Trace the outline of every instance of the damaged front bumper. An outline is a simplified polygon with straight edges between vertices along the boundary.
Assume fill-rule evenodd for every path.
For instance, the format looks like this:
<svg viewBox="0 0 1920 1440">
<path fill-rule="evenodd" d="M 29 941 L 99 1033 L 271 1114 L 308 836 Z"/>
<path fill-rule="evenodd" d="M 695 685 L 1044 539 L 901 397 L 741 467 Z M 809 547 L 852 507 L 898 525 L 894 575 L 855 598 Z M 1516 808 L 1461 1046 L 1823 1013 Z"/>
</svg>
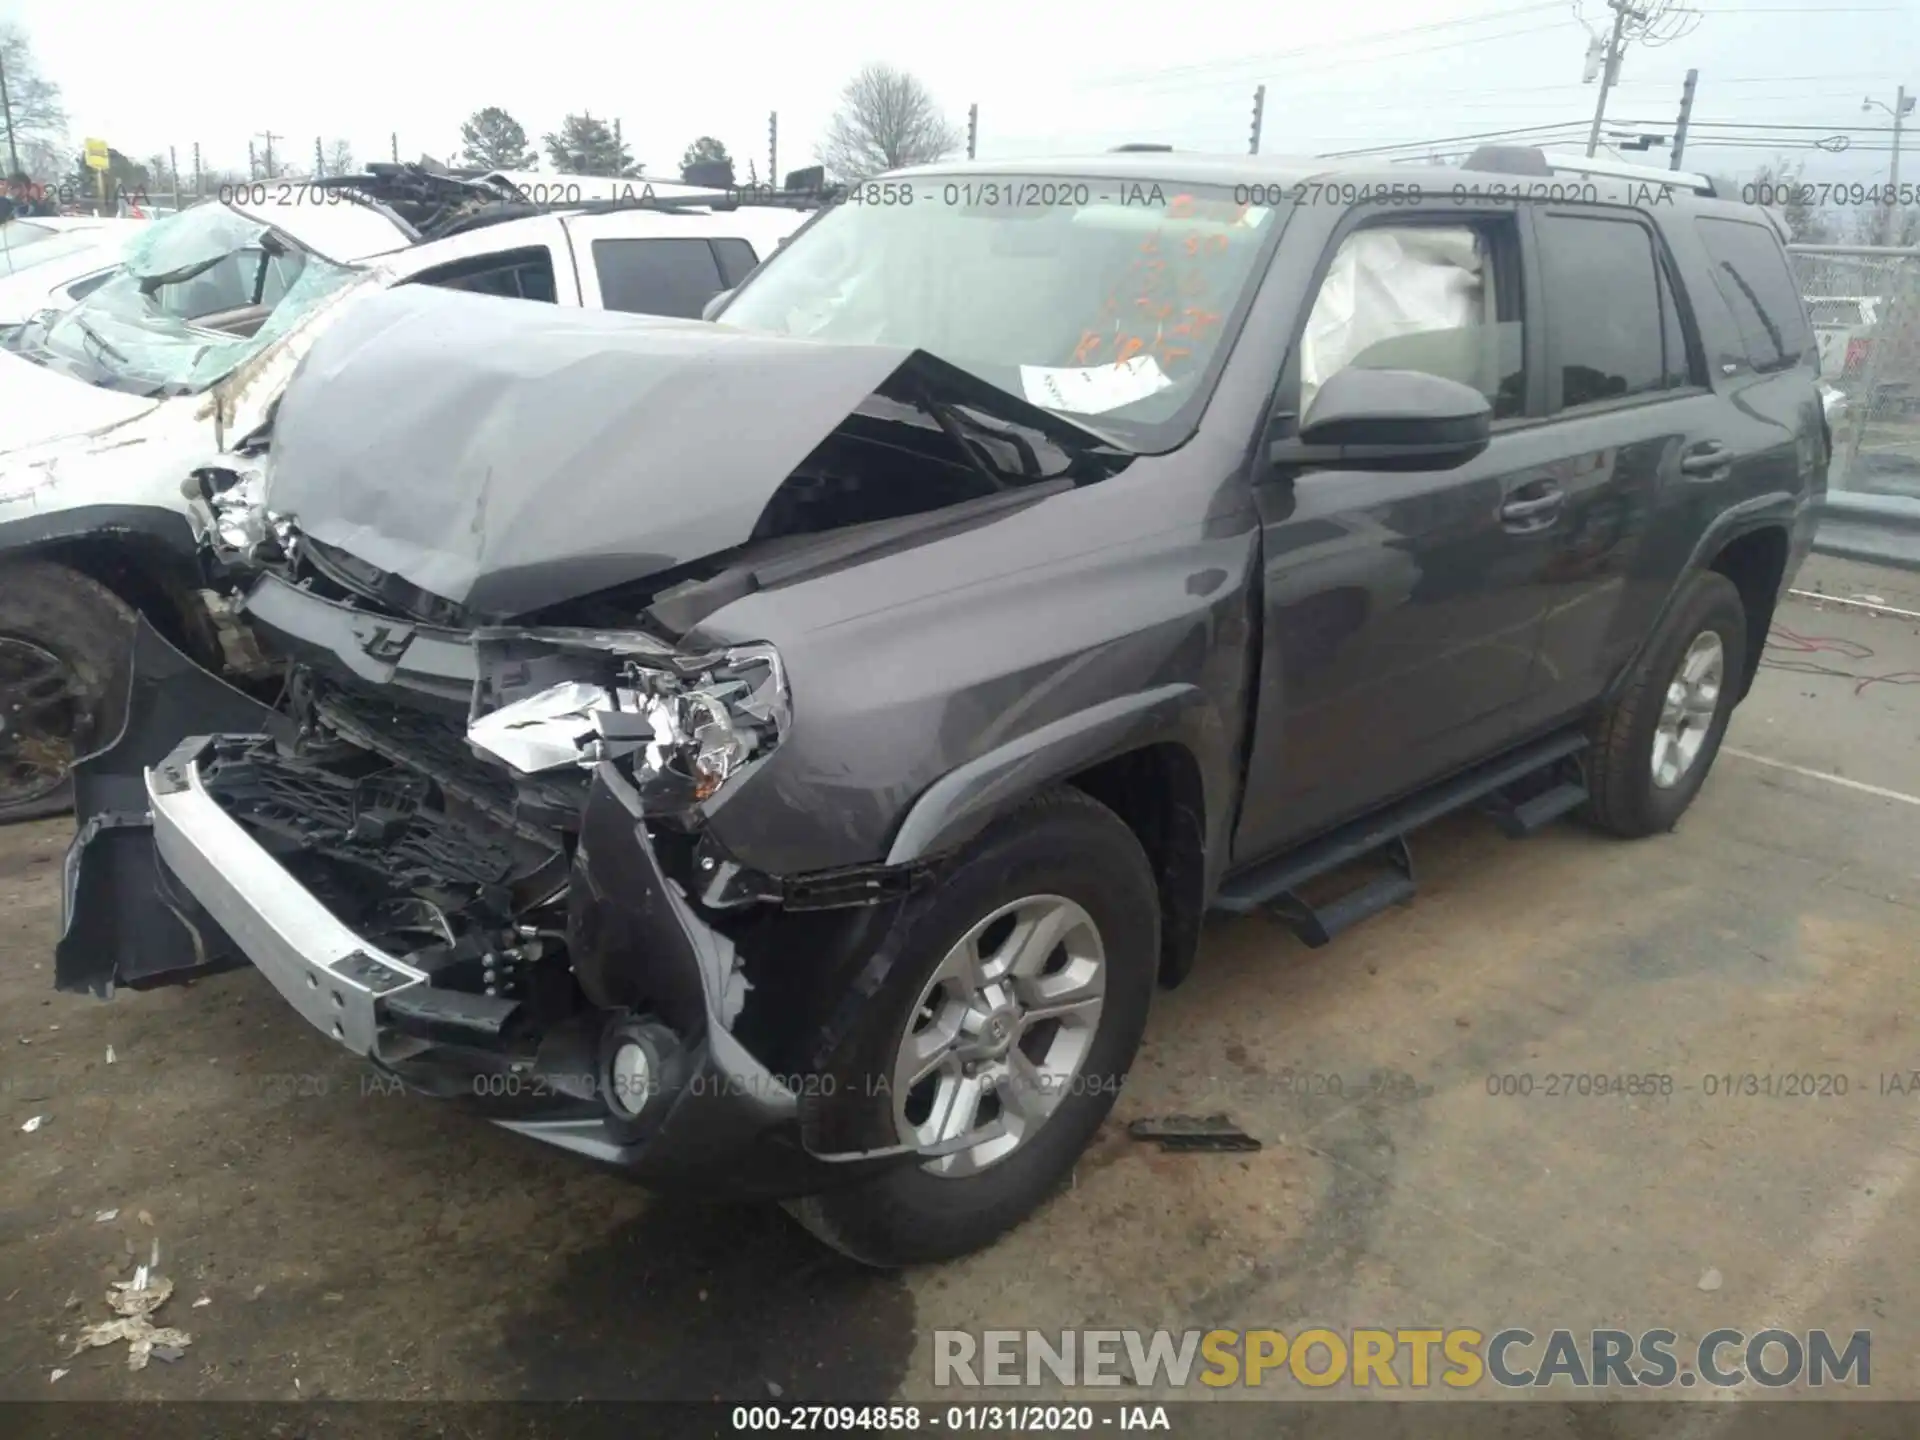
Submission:
<svg viewBox="0 0 1920 1440">
<path fill-rule="evenodd" d="M 661 867 L 633 784 L 610 762 L 593 771 L 567 875 L 567 960 L 588 1005 L 537 1021 L 522 1000 L 435 984 L 435 975 L 357 932 L 224 806 L 207 781 L 216 758 L 236 737 L 199 733 L 154 756 L 160 734 L 180 734 L 183 711 L 257 734 L 282 718 L 220 684 L 142 626 L 129 722 L 115 746 L 81 763 L 82 788 L 94 800 L 68 856 L 65 923 L 56 966 L 59 986 L 108 994 L 118 982 L 138 987 L 250 962 L 308 1023 L 410 1090 L 463 1101 L 503 1127 L 625 1170 L 659 1187 L 746 1198 L 808 1193 L 927 1156 L 906 1148 L 824 1155 L 806 1146 L 799 1085 L 770 1072 L 731 1031 L 742 984 L 731 942 L 701 920 Z"/>
</svg>

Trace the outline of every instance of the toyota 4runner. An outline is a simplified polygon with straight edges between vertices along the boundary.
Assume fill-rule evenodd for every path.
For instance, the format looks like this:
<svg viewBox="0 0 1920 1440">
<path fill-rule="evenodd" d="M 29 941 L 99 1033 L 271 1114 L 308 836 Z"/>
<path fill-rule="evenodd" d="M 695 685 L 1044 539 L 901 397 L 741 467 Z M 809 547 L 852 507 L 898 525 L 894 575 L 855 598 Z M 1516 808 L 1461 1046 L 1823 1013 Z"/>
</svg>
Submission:
<svg viewBox="0 0 1920 1440">
<path fill-rule="evenodd" d="M 990 1242 L 1050 1194 L 1108 1113 L 1136 1052 L 1155 987 L 1187 975 L 1206 911 L 1276 913 L 1311 946 L 1414 892 L 1409 833 L 1443 812 L 1476 805 L 1516 837 L 1570 812 L 1625 838 L 1669 831 L 1701 787 L 1811 533 L 1828 457 L 1814 341 L 1772 220 L 1696 176 L 1579 170 L 1534 152 L 1487 152 L 1466 169 L 1328 173 L 1318 164 L 1129 151 L 1085 160 L 929 166 L 856 187 L 722 302 L 718 324 L 630 317 L 405 287 L 358 305 L 314 340 L 264 442 L 196 476 L 243 619 L 286 668 L 267 705 L 204 672 L 143 623 L 119 739 L 81 763 L 57 984 L 103 994 L 251 962 L 307 1022 L 411 1089 L 461 1099 L 508 1128 L 669 1187 L 781 1199 L 828 1243 L 875 1265 L 948 1258 Z"/>
</svg>

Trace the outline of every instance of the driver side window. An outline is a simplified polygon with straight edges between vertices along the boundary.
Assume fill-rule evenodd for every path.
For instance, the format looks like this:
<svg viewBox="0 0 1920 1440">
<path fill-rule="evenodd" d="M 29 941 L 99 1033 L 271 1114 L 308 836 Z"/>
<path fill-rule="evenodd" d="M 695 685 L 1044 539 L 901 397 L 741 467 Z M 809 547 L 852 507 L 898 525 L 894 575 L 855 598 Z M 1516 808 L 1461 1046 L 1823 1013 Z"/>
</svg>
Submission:
<svg viewBox="0 0 1920 1440">
<path fill-rule="evenodd" d="M 1412 370 L 1450 379 L 1479 390 L 1490 402 L 1495 420 L 1520 415 L 1525 409 L 1524 352 L 1517 237 L 1510 223 L 1370 226 L 1351 232 L 1338 247 L 1316 297 L 1300 342 L 1301 412 L 1305 414 L 1319 388 L 1333 374 L 1344 368 Z"/>
</svg>

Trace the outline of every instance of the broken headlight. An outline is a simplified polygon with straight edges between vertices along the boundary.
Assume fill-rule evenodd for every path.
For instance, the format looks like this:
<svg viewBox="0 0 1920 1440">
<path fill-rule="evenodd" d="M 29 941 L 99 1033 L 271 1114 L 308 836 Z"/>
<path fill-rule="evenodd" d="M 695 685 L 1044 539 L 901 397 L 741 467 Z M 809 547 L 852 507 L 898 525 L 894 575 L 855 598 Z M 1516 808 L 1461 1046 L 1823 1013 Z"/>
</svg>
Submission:
<svg viewBox="0 0 1920 1440">
<path fill-rule="evenodd" d="M 265 504 L 266 474 L 261 467 L 202 469 L 186 483 L 189 499 L 197 495 L 204 503 L 211 521 L 207 539 L 219 559 L 228 564 L 239 562 L 255 563 L 289 553 L 293 537 L 289 520 L 268 511 Z"/>
<path fill-rule="evenodd" d="M 661 813 L 683 810 L 713 797 L 726 783 L 778 744 L 790 722 L 789 694 L 780 656 L 769 645 L 745 645 L 703 655 L 684 655 L 644 634 L 569 632 L 480 632 L 474 637 L 479 673 L 467 740 L 478 750 L 527 775 L 614 761 L 633 779 L 649 809 Z"/>
</svg>

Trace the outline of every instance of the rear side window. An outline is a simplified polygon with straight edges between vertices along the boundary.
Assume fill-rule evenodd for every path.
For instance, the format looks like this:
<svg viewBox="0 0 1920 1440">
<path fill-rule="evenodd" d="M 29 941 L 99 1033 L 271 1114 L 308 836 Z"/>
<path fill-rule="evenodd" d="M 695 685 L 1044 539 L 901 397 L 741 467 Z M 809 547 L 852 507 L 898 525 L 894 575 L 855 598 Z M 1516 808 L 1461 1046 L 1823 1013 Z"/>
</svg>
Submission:
<svg viewBox="0 0 1920 1440">
<path fill-rule="evenodd" d="M 1716 285 L 1733 313 L 1748 360 L 1757 371 L 1791 368 L 1814 346 L 1798 291 L 1775 234 L 1762 226 L 1734 220 L 1702 218 L 1696 221 L 1697 231 L 1712 262 Z"/>
<path fill-rule="evenodd" d="M 551 255 L 544 246 L 468 258 L 425 270 L 412 277 L 410 282 L 497 296 L 555 303 L 556 291 Z"/>
<path fill-rule="evenodd" d="M 745 239 L 733 238 L 715 238 L 712 243 L 719 262 L 724 287 L 730 289 L 738 286 L 758 263 L 758 258 L 752 246 Z"/>
<path fill-rule="evenodd" d="M 1557 410 L 1662 391 L 1674 383 L 1666 356 L 1667 343 L 1658 270 L 1650 234 L 1632 221 L 1548 214 L 1540 219 L 1541 265 L 1550 325 L 1548 349 L 1550 395 Z M 1685 372 L 1684 359 L 1673 368 Z"/>
<path fill-rule="evenodd" d="M 683 318 L 699 318 L 708 300 L 725 288 L 712 247 L 706 238 L 676 238 L 672 239 L 596 239 L 592 245 L 593 262 L 598 275 L 603 306 L 611 310 Z"/>
</svg>

